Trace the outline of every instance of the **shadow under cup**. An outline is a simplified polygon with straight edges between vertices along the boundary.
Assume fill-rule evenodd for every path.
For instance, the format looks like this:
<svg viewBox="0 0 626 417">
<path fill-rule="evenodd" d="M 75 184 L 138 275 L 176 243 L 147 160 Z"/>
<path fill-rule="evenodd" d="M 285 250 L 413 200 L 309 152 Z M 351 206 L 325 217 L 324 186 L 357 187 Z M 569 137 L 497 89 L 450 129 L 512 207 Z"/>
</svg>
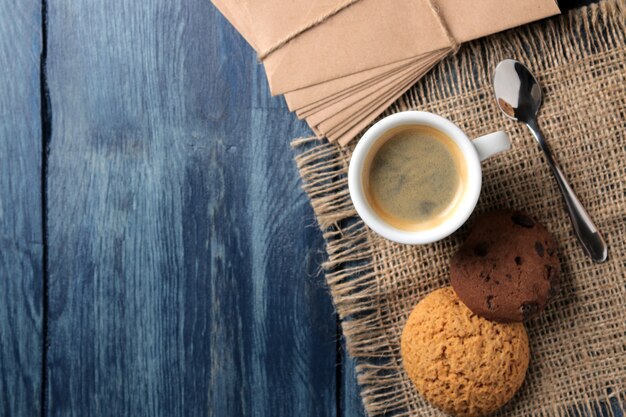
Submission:
<svg viewBox="0 0 626 417">
<path fill-rule="evenodd" d="M 416 123 L 397 126 L 383 133 L 370 148 L 366 155 L 361 173 L 362 189 L 365 199 L 371 210 L 383 223 L 400 231 L 409 232 L 417 232 L 435 229 L 455 216 L 466 197 L 470 175 L 465 155 L 455 140 L 442 131 L 430 125 Z"/>
</svg>

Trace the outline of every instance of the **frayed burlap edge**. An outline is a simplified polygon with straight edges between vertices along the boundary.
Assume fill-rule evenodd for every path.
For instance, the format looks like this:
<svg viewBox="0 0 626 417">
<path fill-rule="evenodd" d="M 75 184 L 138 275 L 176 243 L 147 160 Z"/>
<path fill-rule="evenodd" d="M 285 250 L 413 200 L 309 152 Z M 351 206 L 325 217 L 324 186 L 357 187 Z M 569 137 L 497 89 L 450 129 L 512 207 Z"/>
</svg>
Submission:
<svg viewBox="0 0 626 417">
<path fill-rule="evenodd" d="M 311 201 L 318 223 L 326 242 L 327 260 L 323 265 L 328 286 L 340 320 L 348 351 L 356 360 L 356 368 L 363 402 L 369 415 L 412 415 L 409 399 L 404 393 L 407 389 L 407 377 L 398 370 L 400 366 L 397 349 L 393 347 L 381 316 L 379 301 L 382 291 L 377 276 L 386 272 L 375 267 L 376 249 L 372 242 L 372 233 L 357 216 L 350 199 L 346 175 L 354 143 L 346 149 L 313 137 L 294 140 L 297 166 L 303 181 L 303 187 Z M 452 107 L 457 96 L 483 87 L 485 78 L 502 56 L 518 57 L 523 55 L 525 61 L 533 64 L 533 68 L 548 71 L 553 67 L 590 59 L 600 59 L 611 51 L 619 50 L 624 51 L 626 26 L 626 8 L 624 0 L 608 0 L 599 4 L 574 11 L 569 14 L 464 45 L 459 54 L 444 61 L 430 74 L 390 107 L 385 115 L 410 109 L 421 109 L 430 101 L 447 102 Z M 548 415 L 569 416 L 593 414 L 600 412 L 613 416 L 616 409 L 624 413 L 626 393 L 623 383 L 626 378 L 626 363 L 624 367 L 615 369 L 616 380 L 602 392 L 587 392 L 576 402 L 565 404 L 547 404 L 539 401 L 531 407 L 524 407 L 524 414 L 506 411 L 498 415 Z M 439 415 L 438 410 L 430 409 L 419 415 Z"/>
</svg>

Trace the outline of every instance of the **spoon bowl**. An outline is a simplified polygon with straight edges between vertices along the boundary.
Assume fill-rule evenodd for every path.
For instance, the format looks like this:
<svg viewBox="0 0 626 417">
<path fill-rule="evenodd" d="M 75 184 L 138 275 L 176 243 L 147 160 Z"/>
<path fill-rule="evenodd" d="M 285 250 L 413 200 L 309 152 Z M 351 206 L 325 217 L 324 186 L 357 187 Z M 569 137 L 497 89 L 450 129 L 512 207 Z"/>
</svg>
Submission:
<svg viewBox="0 0 626 417">
<path fill-rule="evenodd" d="M 512 119 L 521 121 L 525 123 L 535 118 L 542 103 L 542 93 L 540 85 L 529 70 L 522 64 L 517 61 L 510 59 L 506 59 L 499 63 L 494 74 L 494 89 L 498 105 L 504 114 Z"/>
</svg>

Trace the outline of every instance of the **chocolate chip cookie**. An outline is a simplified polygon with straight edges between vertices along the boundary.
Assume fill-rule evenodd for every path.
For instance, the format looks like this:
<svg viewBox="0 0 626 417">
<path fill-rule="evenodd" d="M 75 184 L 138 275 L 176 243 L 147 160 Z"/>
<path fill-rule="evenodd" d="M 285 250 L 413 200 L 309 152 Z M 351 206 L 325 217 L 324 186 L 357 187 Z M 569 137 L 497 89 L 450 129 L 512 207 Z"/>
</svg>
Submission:
<svg viewBox="0 0 626 417">
<path fill-rule="evenodd" d="M 454 290 L 471 311 L 488 319 L 503 322 L 518 322 L 536 316 L 558 292 L 560 265 L 556 251 L 556 243 L 552 235 L 540 224 L 528 215 L 516 211 L 505 210 L 485 214 L 478 218 L 466 242 L 454 256 L 451 262 L 451 282 Z"/>
</svg>

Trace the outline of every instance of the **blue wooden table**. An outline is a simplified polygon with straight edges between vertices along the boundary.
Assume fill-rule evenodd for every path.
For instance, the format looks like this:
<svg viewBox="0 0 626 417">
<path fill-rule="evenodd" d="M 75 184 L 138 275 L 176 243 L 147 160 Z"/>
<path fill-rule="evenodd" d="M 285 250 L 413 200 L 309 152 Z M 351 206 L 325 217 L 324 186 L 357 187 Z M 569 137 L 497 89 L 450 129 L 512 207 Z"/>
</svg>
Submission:
<svg viewBox="0 0 626 417">
<path fill-rule="evenodd" d="M 0 416 L 362 416 L 352 364 L 343 351 L 336 318 L 319 269 L 323 258 L 322 239 L 298 178 L 289 143 L 291 138 L 309 134 L 308 128 L 289 113 L 282 99 L 270 97 L 263 71 L 251 49 L 207 0 L 0 0 Z M 567 2 L 566 7 L 584 4 L 585 0 Z"/>
</svg>

